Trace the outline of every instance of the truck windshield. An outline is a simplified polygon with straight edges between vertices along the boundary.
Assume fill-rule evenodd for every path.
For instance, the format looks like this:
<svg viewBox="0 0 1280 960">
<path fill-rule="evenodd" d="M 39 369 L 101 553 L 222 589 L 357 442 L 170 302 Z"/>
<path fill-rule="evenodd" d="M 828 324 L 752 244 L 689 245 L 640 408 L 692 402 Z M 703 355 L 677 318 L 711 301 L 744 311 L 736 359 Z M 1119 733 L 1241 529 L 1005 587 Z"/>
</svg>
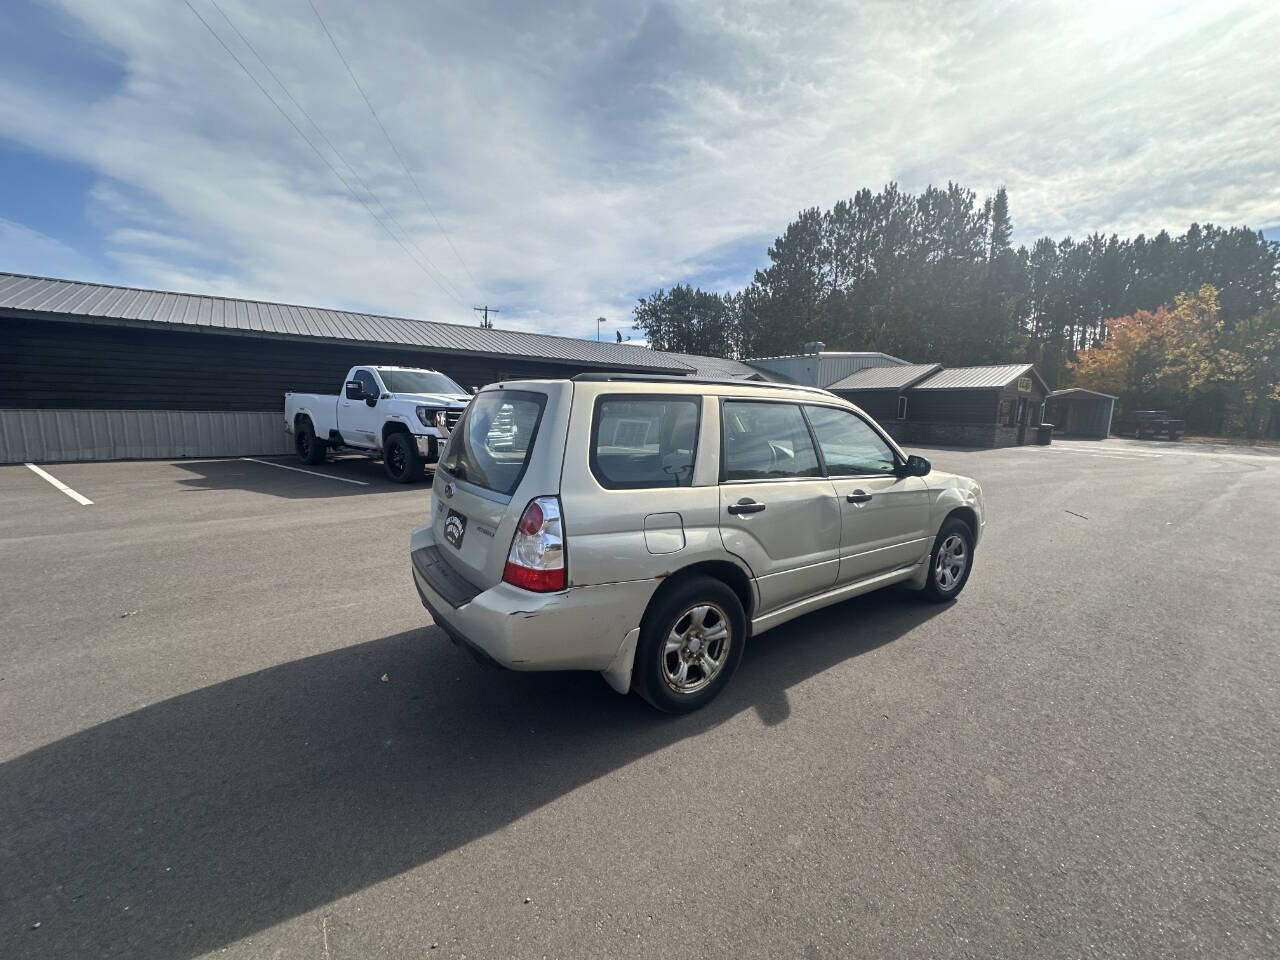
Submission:
<svg viewBox="0 0 1280 960">
<path fill-rule="evenodd" d="M 423 370 L 376 368 L 387 390 L 392 393 L 453 394 L 466 394 L 467 391 L 446 375 L 435 371 Z"/>
<path fill-rule="evenodd" d="M 495 390 L 477 395 L 452 434 L 438 467 L 453 477 L 504 495 L 510 495 L 520 482 L 532 451 L 546 399 L 546 394 L 509 390 Z"/>
</svg>

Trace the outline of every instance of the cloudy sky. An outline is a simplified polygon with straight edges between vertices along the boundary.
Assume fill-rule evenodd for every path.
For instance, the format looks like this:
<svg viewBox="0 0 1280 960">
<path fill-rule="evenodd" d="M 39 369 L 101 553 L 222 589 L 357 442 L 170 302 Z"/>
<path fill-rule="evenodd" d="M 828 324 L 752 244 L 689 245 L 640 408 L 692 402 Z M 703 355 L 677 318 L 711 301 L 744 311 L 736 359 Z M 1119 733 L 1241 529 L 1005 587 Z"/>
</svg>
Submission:
<svg viewBox="0 0 1280 960">
<path fill-rule="evenodd" d="M 910 190 L 954 179 L 982 193 L 1007 184 L 1019 241 L 1095 231 L 1181 231 L 1191 221 L 1280 226 L 1280 13 L 1275 2 L 1067 2 L 691 3 L 314 2 L 387 132 L 383 134 L 307 0 L 64 0 L 59 4 L 6 0 L 0 17 L 8 42 L 0 70 L 0 270 L 361 309 L 461 322 L 482 302 L 502 308 L 498 325 L 593 336 L 598 314 L 625 330 L 636 297 L 681 280 L 725 290 L 745 283 L 794 212 L 897 180 Z M 317 149 L 317 153 L 236 63 L 235 55 Z"/>
</svg>

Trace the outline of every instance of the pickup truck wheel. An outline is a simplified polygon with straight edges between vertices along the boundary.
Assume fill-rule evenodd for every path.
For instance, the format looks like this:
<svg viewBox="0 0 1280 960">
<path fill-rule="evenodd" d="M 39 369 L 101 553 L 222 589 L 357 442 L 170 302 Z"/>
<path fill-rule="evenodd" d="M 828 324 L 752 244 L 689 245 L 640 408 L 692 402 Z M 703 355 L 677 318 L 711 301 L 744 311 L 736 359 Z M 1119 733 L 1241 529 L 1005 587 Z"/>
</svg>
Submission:
<svg viewBox="0 0 1280 960">
<path fill-rule="evenodd" d="M 424 474 L 423 463 L 418 454 L 412 438 L 407 433 L 394 433 L 387 440 L 384 447 L 384 468 L 390 480 L 400 483 L 410 483 L 421 479 Z"/>
<path fill-rule="evenodd" d="M 725 583 L 711 577 L 697 576 L 684 581 L 656 599 L 644 618 L 633 670 L 634 689 L 655 708 L 668 713 L 687 713 L 705 706 L 723 690 L 742 659 L 746 634 L 746 620 L 739 597 Z"/>
<path fill-rule="evenodd" d="M 972 568 L 974 554 L 972 533 L 968 525 L 959 519 L 950 519 L 944 523 L 936 538 L 929 560 L 929 578 L 923 593 L 927 599 L 940 603 L 952 600 L 963 590 Z"/>
<path fill-rule="evenodd" d="M 326 446 L 316 435 L 311 421 L 304 416 L 295 427 L 295 449 L 300 460 L 304 463 L 310 465 L 316 465 L 324 462 L 326 455 Z"/>
</svg>

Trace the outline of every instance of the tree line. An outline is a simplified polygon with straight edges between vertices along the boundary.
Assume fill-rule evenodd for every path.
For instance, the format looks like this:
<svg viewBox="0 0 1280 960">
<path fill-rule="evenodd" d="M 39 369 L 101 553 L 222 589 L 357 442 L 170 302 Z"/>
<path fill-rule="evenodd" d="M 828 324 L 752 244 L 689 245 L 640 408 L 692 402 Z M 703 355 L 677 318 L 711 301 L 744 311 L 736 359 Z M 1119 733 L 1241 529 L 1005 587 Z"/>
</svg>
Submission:
<svg viewBox="0 0 1280 960">
<path fill-rule="evenodd" d="M 1123 238 L 1095 233 L 1081 239 L 1048 237 L 1014 248 L 1009 200 L 1004 187 L 981 202 L 975 192 L 953 183 L 912 194 L 891 183 L 875 194 L 866 188 L 828 210 L 804 209 L 768 249 L 768 263 L 742 291 L 720 294 L 681 284 L 640 299 L 633 320 L 654 348 L 733 358 L 794 354 L 808 341 L 821 340 L 832 350 L 878 350 L 914 361 L 938 361 L 949 366 L 1032 361 L 1052 387 L 1072 384 L 1082 353 L 1101 346 L 1114 334 L 1115 320 L 1141 311 L 1174 310 L 1180 294 L 1198 296 L 1204 287 L 1212 288 L 1216 322 L 1234 338 L 1253 336 L 1258 344 L 1234 343 L 1244 355 L 1266 349 L 1269 310 L 1280 301 L 1280 245 L 1247 228 L 1192 224 L 1185 233 Z M 1219 371 L 1180 395 L 1145 390 L 1141 376 L 1121 397 L 1126 406 L 1162 399 L 1204 430 L 1247 430 L 1246 416 L 1224 388 Z M 1275 384 L 1262 372 L 1262 431 Z"/>
</svg>

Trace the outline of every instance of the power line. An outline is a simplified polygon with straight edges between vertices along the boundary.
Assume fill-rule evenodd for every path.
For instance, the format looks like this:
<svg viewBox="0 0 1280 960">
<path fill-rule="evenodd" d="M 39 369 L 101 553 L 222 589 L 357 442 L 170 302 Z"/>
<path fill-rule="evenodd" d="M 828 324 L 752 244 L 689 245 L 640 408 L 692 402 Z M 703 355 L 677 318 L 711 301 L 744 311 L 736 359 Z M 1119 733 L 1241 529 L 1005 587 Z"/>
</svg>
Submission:
<svg viewBox="0 0 1280 960">
<path fill-rule="evenodd" d="M 339 46 L 312 0 L 307 0 L 310 6 L 353 82 L 388 143 L 446 241 L 478 291 L 480 284 L 461 256 L 447 231 L 439 219 L 412 171 L 393 141 Z"/>
<path fill-rule="evenodd" d="M 365 200 L 357 194 L 348 182 L 314 143 L 271 95 L 234 52 L 192 5 L 190 0 L 183 0 L 186 5 L 206 29 L 300 136 L 339 180 L 351 195 L 355 199 L 367 210 L 374 219 L 403 250 L 419 269 L 460 305 L 464 304 L 460 297 L 441 283 L 420 261 L 415 258 L 408 248 L 373 210 Z"/>
<path fill-rule="evenodd" d="M 444 279 L 461 304 L 462 298 L 455 284 L 431 259 L 413 239 L 411 234 L 395 217 L 359 173 L 352 163 L 345 158 L 308 112 L 297 100 L 256 49 L 215 0 L 210 2 L 296 108 L 305 118 L 323 141 L 378 207 L 384 217 L 396 225 L 404 236 L 426 263 Z"/>
</svg>

